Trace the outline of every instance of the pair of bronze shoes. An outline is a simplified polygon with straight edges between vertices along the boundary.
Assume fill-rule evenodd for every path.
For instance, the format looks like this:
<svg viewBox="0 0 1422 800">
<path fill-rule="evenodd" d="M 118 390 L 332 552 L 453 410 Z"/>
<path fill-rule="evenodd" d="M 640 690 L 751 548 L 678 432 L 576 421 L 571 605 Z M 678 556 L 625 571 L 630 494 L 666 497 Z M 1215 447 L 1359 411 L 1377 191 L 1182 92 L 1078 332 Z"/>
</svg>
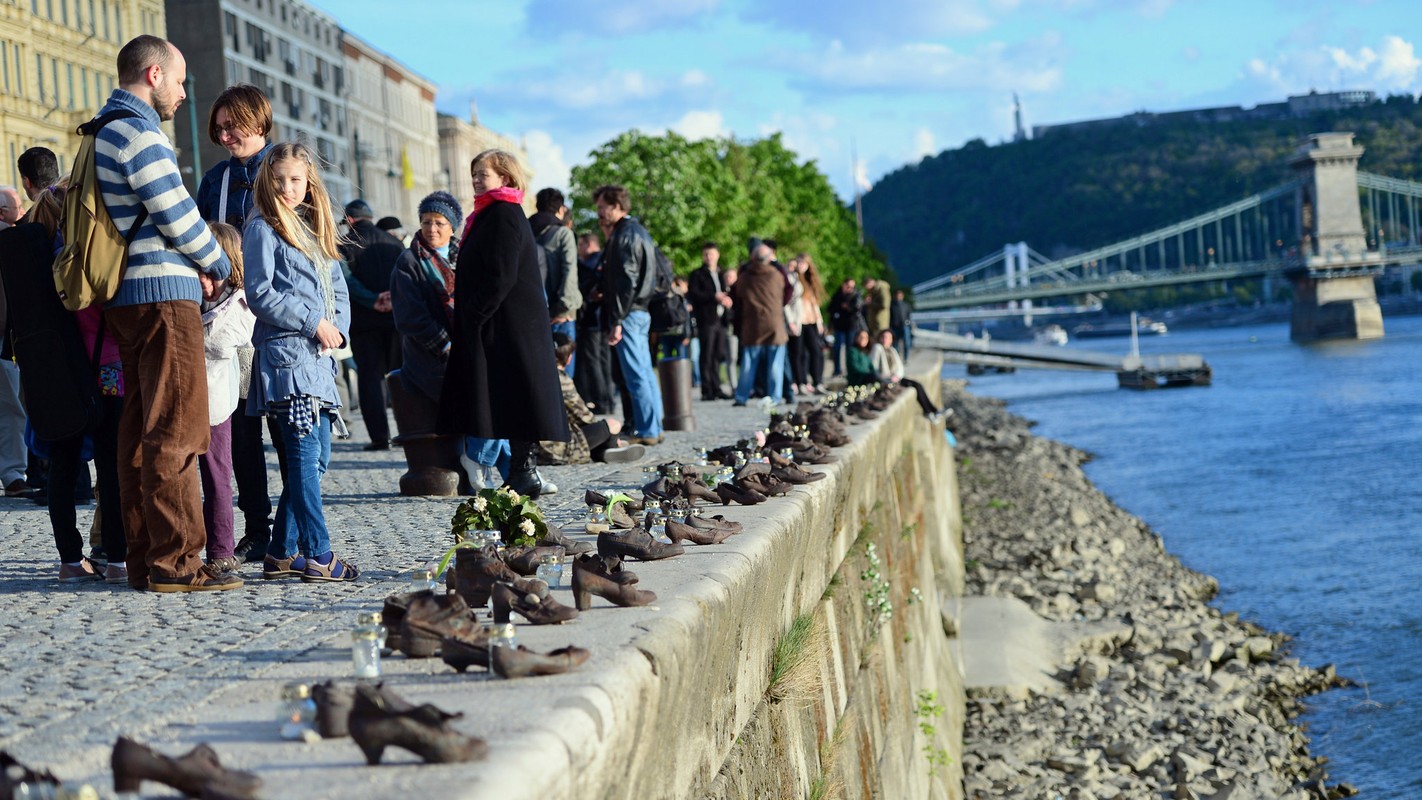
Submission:
<svg viewBox="0 0 1422 800">
<path fill-rule="evenodd" d="M 471 666 L 484 667 L 505 678 L 560 674 L 573 670 L 586 661 L 590 654 L 588 650 L 571 646 L 556 649 L 547 653 L 539 653 L 524 647 L 491 646 L 488 635 L 481 630 L 464 637 L 447 637 L 441 648 L 441 660 L 462 674 Z"/>
<path fill-rule="evenodd" d="M 138 793 L 144 781 L 162 783 L 189 797 L 222 800 L 251 799 L 262 783 L 256 774 L 223 767 L 215 751 L 208 744 L 200 744 L 185 755 L 174 757 L 164 755 L 127 737 L 120 736 L 115 745 L 111 757 L 115 793 Z"/>
<path fill-rule="evenodd" d="M 605 557 L 616 557 L 620 559 L 632 558 L 641 561 L 654 561 L 684 554 L 684 548 L 679 544 L 670 544 L 658 541 L 647 531 L 639 526 L 630 529 L 609 531 L 599 534 L 597 544 L 598 554 Z"/>
<path fill-rule="evenodd" d="M 514 583 L 500 582 L 495 584 L 492 593 L 493 619 L 497 624 L 510 622 L 510 613 L 516 611 L 530 623 L 536 625 L 557 624 L 577 618 L 578 610 L 564 605 L 555 600 L 542 580 L 527 583 Z"/>
</svg>

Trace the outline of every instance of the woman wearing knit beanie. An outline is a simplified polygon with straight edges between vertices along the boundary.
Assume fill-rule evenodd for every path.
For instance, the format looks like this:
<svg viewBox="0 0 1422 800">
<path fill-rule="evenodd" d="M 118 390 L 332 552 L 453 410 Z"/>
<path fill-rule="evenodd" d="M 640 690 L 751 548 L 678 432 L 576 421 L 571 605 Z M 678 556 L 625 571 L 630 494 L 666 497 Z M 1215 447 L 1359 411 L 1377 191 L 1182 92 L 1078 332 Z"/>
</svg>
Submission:
<svg viewBox="0 0 1422 800">
<path fill-rule="evenodd" d="M 393 322 L 402 339 L 402 365 L 399 375 L 406 389 L 429 400 L 431 412 L 438 406 L 451 340 L 457 248 L 454 235 L 464 221 L 462 209 L 457 199 L 446 191 L 436 191 L 425 197 L 418 206 L 420 225 L 409 246 L 396 261 L 390 284 Z"/>
</svg>

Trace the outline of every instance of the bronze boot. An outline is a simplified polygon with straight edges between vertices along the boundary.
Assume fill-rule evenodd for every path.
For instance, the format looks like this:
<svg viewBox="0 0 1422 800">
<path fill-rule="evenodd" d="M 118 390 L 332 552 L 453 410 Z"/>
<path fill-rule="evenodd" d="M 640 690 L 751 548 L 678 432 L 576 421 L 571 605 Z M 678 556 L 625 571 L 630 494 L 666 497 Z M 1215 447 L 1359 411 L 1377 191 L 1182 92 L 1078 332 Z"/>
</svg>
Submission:
<svg viewBox="0 0 1422 800">
<path fill-rule="evenodd" d="M 511 581 L 519 577 L 498 555 L 497 551 L 492 545 L 478 548 L 467 548 L 456 551 L 455 574 L 455 591 L 472 608 L 482 608 L 488 605 L 493 584 L 498 581 Z"/>
<path fill-rule="evenodd" d="M 338 686 L 331 680 L 312 686 L 312 697 L 317 707 L 314 727 L 323 739 L 343 738 L 349 735 L 348 722 L 355 697 L 351 688 Z"/>
<path fill-rule="evenodd" d="M 460 596 L 456 595 L 417 597 L 412 603 L 401 623 L 401 651 L 411 658 L 426 658 L 434 656 L 438 652 L 441 640 L 446 636 L 464 634 L 477 627 L 473 613 Z"/>
</svg>

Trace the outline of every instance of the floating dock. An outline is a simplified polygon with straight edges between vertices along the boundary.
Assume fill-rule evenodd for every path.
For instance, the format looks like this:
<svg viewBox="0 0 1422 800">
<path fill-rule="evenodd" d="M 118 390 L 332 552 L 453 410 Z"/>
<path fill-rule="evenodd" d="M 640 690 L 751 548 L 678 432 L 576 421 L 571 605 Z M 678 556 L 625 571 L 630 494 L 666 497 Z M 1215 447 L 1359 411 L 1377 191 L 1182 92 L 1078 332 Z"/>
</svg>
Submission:
<svg viewBox="0 0 1422 800">
<path fill-rule="evenodd" d="M 1002 371 L 1010 371 L 1017 368 L 1050 369 L 1115 373 L 1122 388 L 1145 389 L 1211 385 L 1212 371 L 1202 356 L 1196 354 L 1130 355 L 1121 356 L 1052 345 L 1042 345 L 963 336 L 915 328 L 913 338 L 914 347 L 928 347 L 941 351 L 945 362 L 963 363 L 972 368 L 990 368 Z"/>
</svg>

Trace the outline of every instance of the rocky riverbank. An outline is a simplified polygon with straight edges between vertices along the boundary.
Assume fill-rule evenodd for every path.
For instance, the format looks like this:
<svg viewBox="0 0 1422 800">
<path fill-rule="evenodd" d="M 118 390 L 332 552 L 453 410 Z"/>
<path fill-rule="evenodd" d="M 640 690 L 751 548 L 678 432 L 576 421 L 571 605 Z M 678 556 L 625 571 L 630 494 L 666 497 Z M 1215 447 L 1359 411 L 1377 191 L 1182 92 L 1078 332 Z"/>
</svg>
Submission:
<svg viewBox="0 0 1422 800">
<path fill-rule="evenodd" d="M 1332 667 L 1310 668 L 1288 657 L 1286 635 L 1267 631 L 1208 604 L 1219 588 L 1214 579 L 1184 567 L 1145 523 L 1118 507 L 1090 483 L 1080 468 L 1089 455 L 1062 444 L 1033 436 L 1026 421 L 1007 412 L 999 401 L 975 397 L 953 383 L 945 384 L 946 402 L 955 408 L 968 595 L 1015 596 L 1048 621 L 1098 623 L 1116 634 L 1096 637 L 1057 670 L 1058 691 L 1015 696 L 993 691 L 970 694 L 964 734 L 966 797 L 1089 800 L 1160 798 L 1229 800 L 1338 798 L 1356 794 L 1351 786 L 1329 784 L 1322 757 L 1309 755 L 1307 733 L 1297 724 L 1301 697 L 1341 684 Z"/>
</svg>

